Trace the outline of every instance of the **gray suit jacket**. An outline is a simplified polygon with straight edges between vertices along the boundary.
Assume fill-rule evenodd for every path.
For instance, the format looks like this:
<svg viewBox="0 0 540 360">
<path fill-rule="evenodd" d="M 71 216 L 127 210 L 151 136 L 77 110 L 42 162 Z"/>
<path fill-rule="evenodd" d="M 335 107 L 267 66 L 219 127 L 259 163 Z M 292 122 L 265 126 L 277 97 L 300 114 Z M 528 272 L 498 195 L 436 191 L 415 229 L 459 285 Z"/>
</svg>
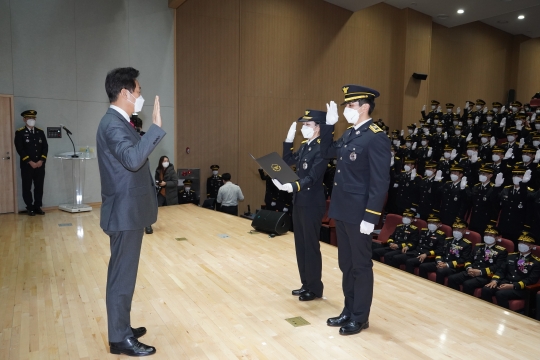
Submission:
<svg viewBox="0 0 540 360">
<path fill-rule="evenodd" d="M 157 201 L 154 183 L 147 158 L 165 135 L 165 131 L 155 125 L 151 125 L 145 135 L 141 137 L 119 112 L 110 107 L 99 123 L 96 139 L 98 164 L 100 172 L 102 201 L 100 225 L 103 230 L 114 231 L 134 230 L 141 229 L 154 223 L 157 219 Z"/>
</svg>

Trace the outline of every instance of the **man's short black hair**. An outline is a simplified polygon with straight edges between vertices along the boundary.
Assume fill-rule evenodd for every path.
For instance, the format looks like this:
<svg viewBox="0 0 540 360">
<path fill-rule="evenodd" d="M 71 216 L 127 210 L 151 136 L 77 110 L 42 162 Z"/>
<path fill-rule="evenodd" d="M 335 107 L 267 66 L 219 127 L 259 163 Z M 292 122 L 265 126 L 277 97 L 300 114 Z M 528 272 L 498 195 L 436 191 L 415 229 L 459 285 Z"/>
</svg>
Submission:
<svg viewBox="0 0 540 360">
<path fill-rule="evenodd" d="M 359 106 L 362 106 L 364 104 L 368 104 L 369 106 L 368 115 L 371 115 L 375 107 L 375 103 L 373 99 L 367 98 L 365 99 L 360 99 L 358 100 L 359 104 Z"/>
<path fill-rule="evenodd" d="M 111 103 L 116 101 L 120 92 L 124 88 L 133 93 L 136 87 L 135 79 L 139 76 L 139 71 L 131 67 L 124 68 L 117 68 L 109 72 L 106 77 L 105 87 L 109 100 Z"/>
<path fill-rule="evenodd" d="M 225 181 L 230 181 L 231 179 L 231 174 L 229 173 L 225 173 L 222 175 L 222 179 Z"/>
</svg>

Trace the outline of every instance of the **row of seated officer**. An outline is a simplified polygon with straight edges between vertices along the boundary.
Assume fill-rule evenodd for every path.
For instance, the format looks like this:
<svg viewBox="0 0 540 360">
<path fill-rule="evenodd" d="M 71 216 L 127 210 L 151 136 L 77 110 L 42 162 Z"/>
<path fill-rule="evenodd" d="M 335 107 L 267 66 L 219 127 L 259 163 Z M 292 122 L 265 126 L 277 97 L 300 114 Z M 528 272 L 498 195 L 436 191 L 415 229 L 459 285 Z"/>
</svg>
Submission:
<svg viewBox="0 0 540 360">
<path fill-rule="evenodd" d="M 479 234 L 467 230 L 467 224 L 458 218 L 451 228 L 442 224 L 437 214 L 430 214 L 427 220 L 427 227 L 421 229 L 412 223 L 415 213 L 407 209 L 403 214 L 402 223 L 397 225 L 385 244 L 381 247 L 373 246 L 373 260 L 381 261 L 398 269 L 403 267 L 408 272 L 426 278 L 435 278 L 436 282 L 464 292 L 491 302 L 495 299 L 498 305 L 511 310 L 510 300 L 524 300 L 527 294 L 526 288 L 538 283 L 540 279 L 540 258 L 531 253 L 535 248 L 535 242 L 529 233 L 524 231 L 518 240 L 518 252 L 513 252 L 513 242 L 503 239 L 494 225 L 488 225 L 484 232 L 484 241 L 480 242 Z M 471 241 L 466 237 L 473 238 L 477 241 Z M 386 218 L 396 215 L 390 214 Z M 451 229 L 452 236 L 448 236 Z"/>
</svg>

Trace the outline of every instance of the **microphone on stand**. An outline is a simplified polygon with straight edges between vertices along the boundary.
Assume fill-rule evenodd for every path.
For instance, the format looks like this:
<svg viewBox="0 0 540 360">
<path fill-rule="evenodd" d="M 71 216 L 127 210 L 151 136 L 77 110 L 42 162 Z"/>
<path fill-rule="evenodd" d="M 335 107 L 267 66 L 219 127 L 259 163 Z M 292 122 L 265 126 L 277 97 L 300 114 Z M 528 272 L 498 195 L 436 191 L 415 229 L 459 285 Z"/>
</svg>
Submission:
<svg viewBox="0 0 540 360">
<path fill-rule="evenodd" d="M 70 135 L 72 135 L 71 131 L 69 131 L 66 127 L 61 124 L 60 123 L 60 127 L 63 128 L 68 136 L 68 137 L 71 141 L 73 146 L 73 155 L 70 156 L 73 158 L 77 158 L 80 157 L 76 154 L 75 147 Z"/>
</svg>

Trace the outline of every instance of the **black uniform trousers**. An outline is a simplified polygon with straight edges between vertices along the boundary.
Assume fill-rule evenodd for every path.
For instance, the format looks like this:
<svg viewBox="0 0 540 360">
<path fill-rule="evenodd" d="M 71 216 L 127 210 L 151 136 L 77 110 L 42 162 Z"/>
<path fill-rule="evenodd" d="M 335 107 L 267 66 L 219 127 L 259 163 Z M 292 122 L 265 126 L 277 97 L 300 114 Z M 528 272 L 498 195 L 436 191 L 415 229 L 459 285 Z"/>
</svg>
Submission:
<svg viewBox="0 0 540 360">
<path fill-rule="evenodd" d="M 144 229 L 136 229 L 138 230 L 120 231 L 104 231 L 110 238 L 110 247 L 111 255 L 108 268 L 106 291 L 106 302 L 108 322 L 108 334 L 109 342 L 120 342 L 132 336 L 130 314 L 133 295 L 136 281 Z"/>
<path fill-rule="evenodd" d="M 380 261 L 380 257 L 384 257 L 384 263 L 390 265 L 392 265 L 393 261 L 392 262 L 393 257 L 402 253 L 402 249 L 397 248 L 399 249 L 394 250 L 389 247 L 385 247 L 373 250 L 373 252 L 372 259 L 375 260 Z"/>
<path fill-rule="evenodd" d="M 336 230 L 338 242 L 338 258 L 339 266 L 343 274 L 342 285 L 345 301 L 344 308 L 341 315 L 345 315 L 350 316 L 351 320 L 363 323 L 368 321 L 373 294 L 373 284 L 374 280 L 373 271 L 371 236 L 360 233 L 360 224 L 353 224 L 337 220 L 336 223 Z"/>
<path fill-rule="evenodd" d="M 392 263 L 391 265 L 397 268 L 404 264 L 406 268 L 405 270 L 410 273 L 414 275 L 414 269 L 422 264 L 418 258 L 418 256 L 421 254 L 416 251 L 411 251 L 413 252 L 408 252 L 404 254 L 399 254 L 392 257 Z M 423 263 L 427 263 L 433 261 L 433 259 L 426 258 Z"/>
<path fill-rule="evenodd" d="M 318 297 L 322 297 L 324 287 L 322 281 L 322 260 L 319 241 L 322 219 L 326 210 L 326 206 L 306 206 L 296 205 L 293 207 L 294 237 L 297 262 L 302 288 L 311 291 Z"/>
<path fill-rule="evenodd" d="M 466 270 L 452 275 L 448 279 L 448 285 L 449 287 L 459 291 L 462 284 L 463 288 L 463 292 L 473 296 L 476 288 L 480 288 L 482 287 L 491 281 L 491 279 L 485 276 L 479 276 L 473 277 L 468 275 Z"/>
<path fill-rule="evenodd" d="M 43 189 L 45 174 L 45 162 L 41 167 L 37 168 L 33 168 L 27 163 L 23 163 L 21 166 L 22 190 L 23 199 L 25 203 L 28 210 L 36 210 L 42 206 Z M 34 193 L 32 197 L 32 182 L 34 185 Z"/>
<path fill-rule="evenodd" d="M 224 206 L 220 204 L 219 203 L 219 207 L 218 211 L 232 215 L 237 216 L 238 216 L 238 205 L 232 206 Z"/>
<path fill-rule="evenodd" d="M 526 290 L 517 290 L 513 289 L 507 290 L 500 290 L 496 288 L 491 288 L 483 287 L 481 297 L 484 301 L 492 302 L 492 297 L 495 296 L 497 300 L 497 305 L 509 309 L 509 301 L 511 300 L 524 299 L 526 295 Z"/>
<path fill-rule="evenodd" d="M 423 262 L 419 267 L 419 276 L 428 279 L 428 272 L 436 272 L 436 282 L 444 286 L 445 278 L 454 274 L 457 272 L 456 269 L 446 267 L 448 268 L 437 269 L 437 262 L 433 262 L 427 263 Z"/>
</svg>

